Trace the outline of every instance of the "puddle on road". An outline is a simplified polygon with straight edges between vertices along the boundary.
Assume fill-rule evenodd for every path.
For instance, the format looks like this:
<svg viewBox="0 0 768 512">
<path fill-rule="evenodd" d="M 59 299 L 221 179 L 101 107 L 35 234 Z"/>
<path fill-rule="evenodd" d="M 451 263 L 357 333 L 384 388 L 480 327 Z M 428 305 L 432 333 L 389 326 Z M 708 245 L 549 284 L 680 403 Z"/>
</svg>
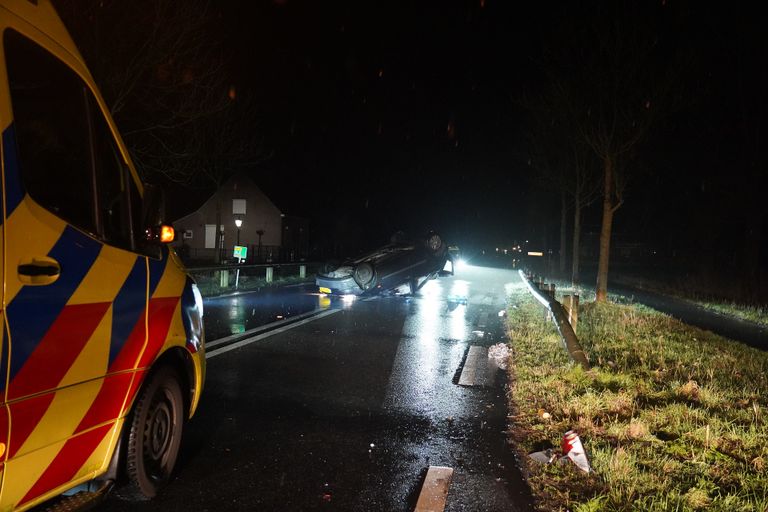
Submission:
<svg viewBox="0 0 768 512">
<path fill-rule="evenodd" d="M 309 293 L 293 290 L 280 290 L 275 292 L 253 293 L 230 297 L 206 299 L 204 320 L 207 340 L 213 340 L 227 336 L 244 332 L 272 322 L 282 320 L 301 314 L 320 309 L 327 309 L 333 306 L 331 299 L 324 295 Z"/>
</svg>

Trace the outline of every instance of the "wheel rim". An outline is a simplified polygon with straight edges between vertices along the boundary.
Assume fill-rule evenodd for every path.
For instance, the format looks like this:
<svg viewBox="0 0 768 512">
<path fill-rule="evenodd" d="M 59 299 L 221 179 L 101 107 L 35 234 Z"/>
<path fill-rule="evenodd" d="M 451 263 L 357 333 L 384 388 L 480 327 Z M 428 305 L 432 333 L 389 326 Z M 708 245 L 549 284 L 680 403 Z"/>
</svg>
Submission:
<svg viewBox="0 0 768 512">
<path fill-rule="evenodd" d="M 175 421 L 175 414 L 172 399 L 163 392 L 155 400 L 146 424 L 144 440 L 144 457 L 147 473 L 152 479 L 162 479 L 165 475 L 165 468 L 173 437 L 173 428 Z"/>
<path fill-rule="evenodd" d="M 429 239 L 428 244 L 431 251 L 436 252 L 441 247 L 442 243 L 442 241 L 439 235 L 432 235 Z"/>
<path fill-rule="evenodd" d="M 373 285 L 375 276 L 375 272 L 373 268 L 370 264 L 366 263 L 361 263 L 356 266 L 353 272 L 353 278 L 360 287 L 365 290 L 371 288 Z"/>
</svg>

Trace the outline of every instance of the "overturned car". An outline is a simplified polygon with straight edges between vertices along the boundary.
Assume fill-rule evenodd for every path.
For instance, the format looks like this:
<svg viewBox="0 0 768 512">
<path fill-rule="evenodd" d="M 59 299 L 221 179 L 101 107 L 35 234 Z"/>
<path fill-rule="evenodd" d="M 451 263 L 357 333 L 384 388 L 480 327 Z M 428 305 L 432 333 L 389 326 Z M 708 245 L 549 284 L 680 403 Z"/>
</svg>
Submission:
<svg viewBox="0 0 768 512">
<path fill-rule="evenodd" d="M 399 233 L 392 237 L 391 243 L 361 257 L 338 264 L 327 263 L 317 274 L 316 283 L 321 293 L 351 295 L 371 294 L 386 291 L 409 291 L 413 294 L 429 280 L 440 275 L 453 275 L 453 263 L 446 244 L 438 234 L 430 233 L 424 238 L 412 240 Z"/>
</svg>

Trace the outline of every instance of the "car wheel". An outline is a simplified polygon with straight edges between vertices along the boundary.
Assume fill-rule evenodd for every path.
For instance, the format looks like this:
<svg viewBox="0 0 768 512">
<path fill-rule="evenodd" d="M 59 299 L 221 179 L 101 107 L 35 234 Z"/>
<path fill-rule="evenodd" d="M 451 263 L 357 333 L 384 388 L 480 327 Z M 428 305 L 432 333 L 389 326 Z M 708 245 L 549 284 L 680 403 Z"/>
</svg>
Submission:
<svg viewBox="0 0 768 512">
<path fill-rule="evenodd" d="M 338 269 L 341 264 L 335 261 L 330 261 L 323 264 L 320 270 L 320 274 L 322 274 L 326 275 Z"/>
<path fill-rule="evenodd" d="M 364 262 L 356 266 L 353 272 L 353 278 L 360 288 L 364 290 L 368 290 L 374 287 L 376 283 L 376 274 L 372 265 Z"/>
<path fill-rule="evenodd" d="M 427 240 L 427 247 L 430 252 L 434 254 L 439 254 L 444 247 L 443 241 L 440 236 L 435 233 L 431 233 Z"/>
<path fill-rule="evenodd" d="M 153 373 L 144 387 L 132 413 L 128 438 L 126 458 L 126 470 L 129 482 L 120 494 L 128 499 L 139 500 L 147 500 L 153 498 L 161 487 L 169 481 L 178 456 L 184 421 L 184 407 L 180 380 L 176 371 L 166 366 Z"/>
</svg>

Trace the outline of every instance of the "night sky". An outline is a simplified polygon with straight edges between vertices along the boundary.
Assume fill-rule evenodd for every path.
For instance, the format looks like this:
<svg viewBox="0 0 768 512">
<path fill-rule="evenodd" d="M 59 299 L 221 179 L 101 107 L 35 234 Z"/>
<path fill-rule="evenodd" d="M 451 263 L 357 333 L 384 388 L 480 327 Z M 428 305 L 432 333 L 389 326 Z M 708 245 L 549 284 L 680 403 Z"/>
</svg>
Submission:
<svg viewBox="0 0 768 512">
<path fill-rule="evenodd" d="M 518 13 L 472 2 L 419 2 L 410 4 L 351 2 L 248 2 L 227 12 L 234 16 L 231 43 L 237 81 L 241 88 L 257 91 L 264 116 L 258 123 L 275 155 L 255 171 L 256 179 L 284 210 L 307 216 L 338 217 L 346 214 L 362 219 L 366 228 L 382 239 L 398 229 L 439 229 L 449 237 L 465 236 L 481 227 L 495 236 L 516 236 L 520 226 L 515 212 L 526 193 L 524 148 L 514 145 L 520 127 L 512 100 L 516 88 L 527 79 L 532 64 L 519 49 L 538 37 L 530 20 Z M 505 22 L 493 19 L 503 15 Z"/>
<path fill-rule="evenodd" d="M 544 230 L 539 221 L 543 215 L 557 216 L 557 197 L 536 188 L 537 179 L 527 164 L 526 114 L 515 99 L 541 88 L 545 79 L 540 64 L 543 53 L 581 44 L 577 28 L 601 19 L 601 3 L 507 2 L 492 0 L 421 2 L 310 2 L 286 1 L 232 3 L 225 16 L 236 84 L 257 94 L 262 117 L 254 122 L 274 156 L 254 170 L 255 178 L 284 211 L 312 217 L 337 217 L 348 211 L 379 236 L 399 228 L 418 230 L 433 227 L 458 240 L 502 243 Z M 668 239 L 661 231 L 682 230 L 706 209 L 727 216 L 734 198 L 707 195 L 707 184 L 725 194 L 718 177 L 727 176 L 738 163 L 743 120 L 739 97 L 765 89 L 765 39 L 756 17 L 736 4 L 730 6 L 658 1 L 646 3 L 657 19 L 659 35 L 669 41 L 671 50 L 689 53 L 682 83 L 691 102 L 670 115 L 652 131 L 640 149 L 639 167 L 617 218 L 617 230 L 656 243 Z M 597 229 L 599 207 L 588 212 L 588 229 Z M 659 215 L 659 204 L 669 207 Z"/>
<path fill-rule="evenodd" d="M 597 50 L 584 33 L 611 26 L 616 2 L 515 2 L 504 0 L 381 1 L 227 0 L 211 4 L 216 17 L 209 38 L 223 49 L 227 79 L 252 106 L 250 129 L 258 135 L 265 157 L 247 171 L 283 212 L 311 219 L 314 240 L 345 237 L 368 247 L 385 242 L 396 229 L 419 233 L 435 228 L 452 242 L 467 246 L 496 246 L 531 237 L 556 250 L 559 225 L 559 193 L 542 185 L 539 173 L 530 163 L 531 114 L 519 100 L 548 89 L 547 62 L 569 66 L 563 55 L 587 55 Z M 678 103 L 657 122 L 633 151 L 631 180 L 614 223 L 615 239 L 643 243 L 665 254 L 713 255 L 709 264 L 739 266 L 741 252 L 757 244 L 764 271 L 768 252 L 763 199 L 768 163 L 764 150 L 768 54 L 763 19 L 748 2 L 711 3 L 671 0 L 632 3 L 639 20 L 659 41 L 654 58 L 661 63 L 674 57 L 679 63 L 674 94 Z M 600 202 L 585 210 L 585 232 L 599 230 Z M 175 203 L 191 209 L 203 195 L 196 192 Z"/>
</svg>

